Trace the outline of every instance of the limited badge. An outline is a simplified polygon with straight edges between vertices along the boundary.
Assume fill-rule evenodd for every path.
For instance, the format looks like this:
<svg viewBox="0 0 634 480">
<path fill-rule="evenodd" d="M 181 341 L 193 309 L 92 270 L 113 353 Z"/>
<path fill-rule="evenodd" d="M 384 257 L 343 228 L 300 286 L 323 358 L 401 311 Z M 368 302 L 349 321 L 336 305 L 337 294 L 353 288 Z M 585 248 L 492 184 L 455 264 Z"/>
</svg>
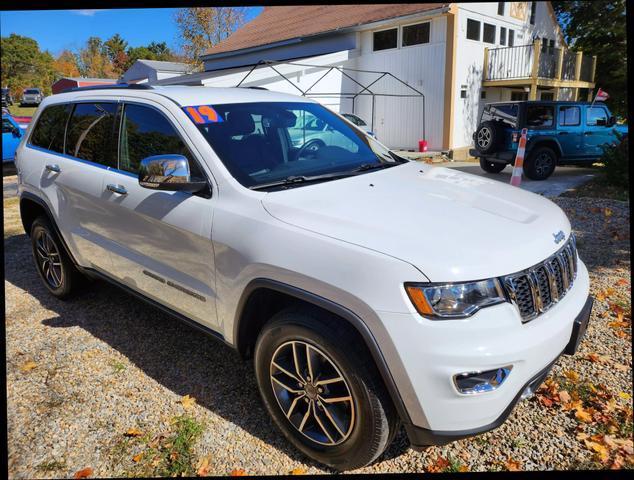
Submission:
<svg viewBox="0 0 634 480">
<path fill-rule="evenodd" d="M 211 105 L 200 105 L 198 106 L 192 106 L 184 107 L 183 109 L 192 120 L 197 124 L 206 124 L 223 122 L 222 118 Z"/>
</svg>

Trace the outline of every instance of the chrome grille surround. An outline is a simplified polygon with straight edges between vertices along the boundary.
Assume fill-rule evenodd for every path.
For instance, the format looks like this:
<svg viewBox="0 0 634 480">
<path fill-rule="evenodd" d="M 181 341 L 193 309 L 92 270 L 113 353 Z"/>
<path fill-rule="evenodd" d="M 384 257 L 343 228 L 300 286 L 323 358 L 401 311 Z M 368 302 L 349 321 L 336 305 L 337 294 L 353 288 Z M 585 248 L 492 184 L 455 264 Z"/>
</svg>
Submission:
<svg viewBox="0 0 634 480">
<path fill-rule="evenodd" d="M 541 262 L 523 271 L 508 275 L 501 278 L 502 283 L 512 304 L 517 307 L 524 323 L 528 322 L 549 309 L 565 296 L 567 292 L 572 286 L 577 274 L 577 254 L 575 237 L 572 233 L 570 238 L 557 252 Z"/>
</svg>

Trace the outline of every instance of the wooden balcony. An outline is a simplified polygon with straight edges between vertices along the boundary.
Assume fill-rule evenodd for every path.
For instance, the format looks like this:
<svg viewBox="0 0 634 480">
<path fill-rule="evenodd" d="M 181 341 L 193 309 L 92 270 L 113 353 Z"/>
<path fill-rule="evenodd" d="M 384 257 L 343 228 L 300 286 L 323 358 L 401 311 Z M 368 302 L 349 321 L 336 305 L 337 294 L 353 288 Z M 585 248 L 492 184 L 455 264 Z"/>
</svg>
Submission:
<svg viewBox="0 0 634 480">
<path fill-rule="evenodd" d="M 596 56 L 585 55 L 581 52 L 573 52 L 567 49 L 542 46 L 542 40 L 536 40 L 533 44 L 520 46 L 493 48 L 486 48 L 484 58 L 483 87 L 530 87 L 529 100 L 535 100 L 538 87 L 554 88 L 558 92 L 559 88 L 574 88 L 574 97 L 577 101 L 579 88 L 586 88 L 590 90 L 590 97 L 595 85 L 594 81 L 596 66 Z"/>
</svg>

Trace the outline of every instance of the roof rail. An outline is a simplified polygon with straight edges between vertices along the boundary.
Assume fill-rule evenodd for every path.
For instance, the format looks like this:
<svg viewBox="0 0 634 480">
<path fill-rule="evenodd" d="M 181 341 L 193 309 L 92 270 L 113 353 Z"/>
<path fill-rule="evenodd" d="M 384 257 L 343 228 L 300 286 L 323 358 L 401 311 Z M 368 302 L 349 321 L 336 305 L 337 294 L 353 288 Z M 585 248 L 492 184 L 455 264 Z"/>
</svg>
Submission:
<svg viewBox="0 0 634 480">
<path fill-rule="evenodd" d="M 105 84 L 101 85 L 97 85 L 81 87 L 74 87 L 63 90 L 61 93 L 65 93 L 69 92 L 80 91 L 99 90 L 106 89 L 133 89 L 146 90 L 153 89 L 152 85 L 144 84 Z"/>
</svg>

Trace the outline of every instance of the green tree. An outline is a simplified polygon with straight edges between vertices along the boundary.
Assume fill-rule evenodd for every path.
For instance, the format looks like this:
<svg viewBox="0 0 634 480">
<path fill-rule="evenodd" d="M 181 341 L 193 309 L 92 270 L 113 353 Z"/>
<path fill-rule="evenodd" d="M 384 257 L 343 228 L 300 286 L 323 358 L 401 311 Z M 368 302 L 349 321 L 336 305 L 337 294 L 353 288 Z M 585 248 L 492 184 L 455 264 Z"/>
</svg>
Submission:
<svg viewBox="0 0 634 480">
<path fill-rule="evenodd" d="M 54 60 L 50 53 L 40 51 L 38 43 L 33 39 L 20 35 L 12 34 L 7 37 L 2 37 L 0 48 L 2 57 L 1 68 L 1 82 L 3 87 L 8 86 L 15 98 L 20 98 L 23 89 L 30 87 L 37 87 L 42 88 L 45 94 L 50 94 L 54 73 L 53 64 Z"/>
<path fill-rule="evenodd" d="M 148 46 L 131 47 L 126 51 L 127 59 L 125 69 L 127 69 L 139 59 L 165 61 L 175 61 L 176 57 L 172 51 L 167 46 L 166 42 L 157 43 L 152 41 Z"/>
<path fill-rule="evenodd" d="M 245 7 L 208 7 L 204 8 L 181 8 L 174 14 L 180 36 L 184 54 L 188 61 L 196 66 L 200 66 L 200 56 L 205 54 L 207 50 L 225 39 L 245 23 Z"/>
<path fill-rule="evenodd" d="M 110 60 L 114 71 L 117 75 L 121 75 L 125 71 L 128 59 L 126 51 L 128 47 L 128 42 L 126 41 L 117 33 L 111 37 L 111 38 L 104 42 L 104 46 L 106 54 Z"/>
<path fill-rule="evenodd" d="M 78 60 L 78 65 L 81 75 L 85 77 L 110 78 L 114 78 L 117 76 L 114 70 L 113 65 L 109 57 L 107 48 L 99 37 L 91 37 L 86 41 L 86 46 L 79 51 Z"/>
<path fill-rule="evenodd" d="M 618 115 L 627 116 L 627 40 L 625 0 L 603 1 L 553 1 L 552 3 L 563 31 L 564 37 L 573 50 L 582 51 L 586 54 L 597 56 L 596 74 L 595 81 L 597 87 L 606 91 L 610 96 L 607 102 L 613 112 Z"/>
</svg>

